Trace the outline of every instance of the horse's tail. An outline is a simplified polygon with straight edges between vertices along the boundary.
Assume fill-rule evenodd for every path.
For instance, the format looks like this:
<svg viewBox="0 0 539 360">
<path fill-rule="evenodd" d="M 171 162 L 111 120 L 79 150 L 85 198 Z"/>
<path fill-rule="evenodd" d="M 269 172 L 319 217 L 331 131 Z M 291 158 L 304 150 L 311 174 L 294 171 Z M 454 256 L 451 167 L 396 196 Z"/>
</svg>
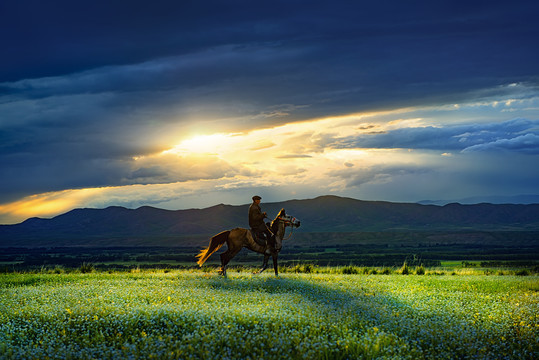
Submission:
<svg viewBox="0 0 539 360">
<path fill-rule="evenodd" d="M 212 254 L 220 249 L 228 239 L 231 230 L 227 230 L 220 233 L 216 235 L 211 238 L 210 243 L 208 247 L 200 251 L 197 257 L 198 259 L 197 264 L 201 267 L 203 264 Z"/>
</svg>

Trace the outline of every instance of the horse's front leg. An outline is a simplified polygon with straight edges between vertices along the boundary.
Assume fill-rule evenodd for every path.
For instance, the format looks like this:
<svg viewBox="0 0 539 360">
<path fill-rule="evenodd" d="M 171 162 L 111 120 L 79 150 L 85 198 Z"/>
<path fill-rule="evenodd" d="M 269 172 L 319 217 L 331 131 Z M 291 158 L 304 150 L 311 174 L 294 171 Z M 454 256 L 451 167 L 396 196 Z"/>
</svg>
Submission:
<svg viewBox="0 0 539 360">
<path fill-rule="evenodd" d="M 264 259 L 262 267 L 256 274 L 260 274 L 261 273 L 265 270 L 267 269 L 268 265 L 269 255 L 265 254 L 264 255 Z"/>
<path fill-rule="evenodd" d="M 275 276 L 278 276 L 278 260 L 277 262 L 278 256 L 278 251 L 277 253 L 276 251 L 272 253 L 273 264 L 274 266 Z"/>
</svg>

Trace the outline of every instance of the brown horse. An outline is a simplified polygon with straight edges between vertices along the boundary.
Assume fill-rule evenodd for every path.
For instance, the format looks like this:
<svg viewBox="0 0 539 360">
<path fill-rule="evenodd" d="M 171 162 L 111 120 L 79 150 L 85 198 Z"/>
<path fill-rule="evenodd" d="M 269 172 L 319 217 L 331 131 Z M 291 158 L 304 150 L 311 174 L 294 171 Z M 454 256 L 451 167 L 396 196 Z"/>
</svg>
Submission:
<svg viewBox="0 0 539 360">
<path fill-rule="evenodd" d="M 300 226 L 300 221 L 292 216 L 286 214 L 284 209 L 282 209 L 271 224 L 271 230 L 275 235 L 275 239 L 267 242 L 265 246 L 261 245 L 254 240 L 251 231 L 247 229 L 240 228 L 224 231 L 212 237 L 208 247 L 200 251 L 197 256 L 198 260 L 197 263 L 201 266 L 211 255 L 222 247 L 226 241 L 228 249 L 220 255 L 222 267 L 219 271 L 221 275 L 226 276 L 226 269 L 229 262 L 243 247 L 247 248 L 258 253 L 264 254 L 264 261 L 263 266 L 259 273 L 267 269 L 269 256 L 272 256 L 276 276 L 278 276 L 277 256 L 281 249 L 286 227 L 290 226 L 291 228 Z"/>
</svg>

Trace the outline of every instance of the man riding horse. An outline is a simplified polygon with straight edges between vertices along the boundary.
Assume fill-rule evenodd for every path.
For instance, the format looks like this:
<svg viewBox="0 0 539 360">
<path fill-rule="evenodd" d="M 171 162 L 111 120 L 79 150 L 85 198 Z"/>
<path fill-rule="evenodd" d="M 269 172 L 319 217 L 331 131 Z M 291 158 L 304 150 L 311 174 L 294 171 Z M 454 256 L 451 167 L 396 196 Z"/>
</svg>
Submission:
<svg viewBox="0 0 539 360">
<path fill-rule="evenodd" d="M 276 276 L 278 275 L 278 264 L 277 262 L 278 254 L 281 249 L 284 238 L 286 227 L 297 228 L 300 226 L 300 221 L 296 218 L 286 213 L 283 207 L 272 222 L 271 228 L 273 232 L 269 242 L 263 245 L 256 242 L 250 229 L 236 228 L 224 231 L 212 237 L 208 246 L 200 251 L 197 257 L 198 259 L 197 264 L 201 267 L 208 258 L 225 244 L 229 247 L 226 251 L 220 254 L 221 260 L 221 268 L 219 271 L 220 275 L 226 276 L 226 271 L 229 261 L 244 248 L 251 250 L 264 255 L 264 260 L 262 268 L 258 273 L 260 273 L 266 269 L 268 265 L 268 260 L 270 256 L 273 258 L 274 271 Z M 261 212 L 262 218 L 265 218 L 265 214 Z"/>
<path fill-rule="evenodd" d="M 248 214 L 249 216 L 249 225 L 254 236 L 256 240 L 256 238 L 262 239 L 266 243 L 271 240 L 274 235 L 264 222 L 264 219 L 268 217 L 266 212 L 262 212 L 260 207 L 261 197 L 257 195 L 252 197 L 253 203 L 250 205 Z"/>
</svg>

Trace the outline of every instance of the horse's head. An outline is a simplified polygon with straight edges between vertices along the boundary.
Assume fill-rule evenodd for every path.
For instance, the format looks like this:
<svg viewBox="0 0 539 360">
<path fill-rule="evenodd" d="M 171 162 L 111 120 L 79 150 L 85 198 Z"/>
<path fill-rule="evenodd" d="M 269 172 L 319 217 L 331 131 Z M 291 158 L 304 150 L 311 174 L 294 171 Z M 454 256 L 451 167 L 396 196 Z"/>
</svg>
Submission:
<svg viewBox="0 0 539 360">
<path fill-rule="evenodd" d="M 290 215 L 288 215 L 286 214 L 284 209 L 282 209 L 278 216 L 283 222 L 284 220 L 285 226 L 297 227 L 296 228 L 300 227 L 300 220 Z"/>
<path fill-rule="evenodd" d="M 284 240 L 285 230 L 288 225 L 292 228 L 300 226 L 300 221 L 296 218 L 290 215 L 287 215 L 284 209 L 281 210 L 271 224 L 271 229 L 275 236 L 275 248 L 278 252 L 282 247 L 282 241 Z M 287 239 L 293 234 L 291 232 L 290 234 Z"/>
</svg>

